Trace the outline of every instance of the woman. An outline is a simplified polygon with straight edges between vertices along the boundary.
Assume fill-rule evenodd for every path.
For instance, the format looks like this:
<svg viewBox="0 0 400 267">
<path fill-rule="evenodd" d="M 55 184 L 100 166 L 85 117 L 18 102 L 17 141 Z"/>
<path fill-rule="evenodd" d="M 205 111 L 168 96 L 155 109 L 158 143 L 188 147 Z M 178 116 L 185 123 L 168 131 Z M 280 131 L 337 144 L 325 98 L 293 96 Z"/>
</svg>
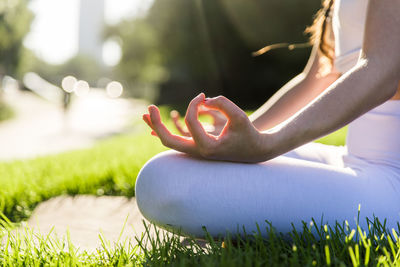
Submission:
<svg viewBox="0 0 400 267">
<path fill-rule="evenodd" d="M 138 206 L 145 217 L 161 227 L 200 237 L 204 235 L 203 225 L 213 237 L 245 228 L 249 232 L 256 230 L 256 223 L 263 228 L 266 219 L 280 232 L 287 232 L 292 229 L 291 222 L 297 227 L 313 218 L 328 223 L 348 221 L 354 228 L 359 204 L 361 205 L 361 217 L 387 219 L 388 228 L 395 227 L 400 218 L 400 97 L 399 81 L 400 77 L 400 0 L 353 0 L 327 1 L 319 17 L 320 29 L 315 38 L 313 51 L 305 70 L 286 85 L 270 100 L 249 117 L 232 102 L 221 96 L 208 99 L 201 93 L 190 102 L 185 119 L 190 137 L 172 135 L 162 122 L 157 107 L 151 106 L 143 118 L 164 145 L 177 151 L 169 151 L 156 156 L 143 167 L 137 179 L 136 192 Z M 221 132 L 212 134 L 206 132 L 198 120 L 198 113 L 205 109 L 218 110 L 228 119 Z M 347 147 L 332 147 L 309 142 L 342 127 L 349 123 Z M 330 45 L 331 28 L 333 27 L 334 45 Z M 361 219 L 360 224 L 365 227 L 365 220 Z"/>
</svg>

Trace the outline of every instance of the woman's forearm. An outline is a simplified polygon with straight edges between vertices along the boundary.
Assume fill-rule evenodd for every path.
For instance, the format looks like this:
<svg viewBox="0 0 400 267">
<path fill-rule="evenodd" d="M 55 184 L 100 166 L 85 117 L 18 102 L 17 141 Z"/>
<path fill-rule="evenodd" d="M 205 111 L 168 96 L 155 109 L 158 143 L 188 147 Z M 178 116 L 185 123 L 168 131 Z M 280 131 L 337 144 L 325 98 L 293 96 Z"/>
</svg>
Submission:
<svg viewBox="0 0 400 267">
<path fill-rule="evenodd" d="M 272 158 L 342 127 L 371 109 L 383 103 L 395 95 L 400 78 L 400 55 L 398 51 L 400 44 L 400 30 L 398 26 L 400 22 L 400 2 L 395 0 L 369 0 L 367 19 L 362 50 L 362 56 L 356 66 L 346 73 L 305 107 L 287 120 L 269 131 L 263 132 L 262 143 L 266 159 Z"/>
<path fill-rule="evenodd" d="M 285 85 L 262 106 L 252 114 L 249 117 L 255 127 L 261 131 L 269 129 L 275 126 L 289 118 L 309 103 L 338 78 L 340 74 L 336 72 L 332 72 L 322 77 L 319 77 L 319 61 L 316 48 L 312 53 L 308 64 L 305 71 L 295 77 Z"/>
<path fill-rule="evenodd" d="M 338 78 L 341 74 L 332 73 L 322 78 L 313 78 L 307 77 L 307 74 L 301 73 L 294 78 L 284 86 L 262 106 L 252 114 L 249 117 L 256 128 L 262 131 L 269 129 L 275 126 L 289 118 L 309 103 Z"/>
<path fill-rule="evenodd" d="M 342 127 L 369 110 L 391 98 L 396 92 L 398 80 L 385 76 L 385 70 L 380 69 L 380 64 L 363 60 L 355 67 L 340 78 L 306 106 L 286 121 L 263 133 L 265 136 L 263 145 L 265 148 L 267 160 L 291 150 L 301 145 L 316 139 Z"/>
</svg>

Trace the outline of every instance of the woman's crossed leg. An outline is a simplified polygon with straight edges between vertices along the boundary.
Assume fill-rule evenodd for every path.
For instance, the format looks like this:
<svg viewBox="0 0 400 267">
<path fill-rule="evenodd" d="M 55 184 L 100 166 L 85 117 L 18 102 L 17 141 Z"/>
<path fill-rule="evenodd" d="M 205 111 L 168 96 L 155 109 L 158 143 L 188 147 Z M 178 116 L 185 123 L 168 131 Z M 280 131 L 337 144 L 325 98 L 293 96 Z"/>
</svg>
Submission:
<svg viewBox="0 0 400 267">
<path fill-rule="evenodd" d="M 323 223 L 330 224 L 347 220 L 351 227 L 355 228 L 359 203 L 361 207 L 360 225 L 366 227 L 365 216 L 371 219 L 375 216 L 381 219 L 388 219 L 388 228 L 394 227 L 399 218 L 400 205 L 399 196 L 393 184 L 397 182 L 387 170 L 369 165 L 347 166 L 340 164 L 344 149 L 316 144 L 309 144 L 294 151 L 266 162 L 254 164 L 211 161 L 194 158 L 182 153 L 171 151 L 164 152 L 151 159 L 142 169 L 137 179 L 136 190 L 137 203 L 143 215 L 150 221 L 163 228 L 199 237 L 204 237 L 204 226 L 211 235 L 216 237 L 228 233 L 237 233 L 244 229 L 249 233 L 257 230 L 257 224 L 264 230 L 268 220 L 279 232 L 288 233 L 292 228 L 292 222 L 298 230 L 302 227 L 302 221 L 309 222 L 313 217 L 318 223 L 323 217 Z"/>
</svg>

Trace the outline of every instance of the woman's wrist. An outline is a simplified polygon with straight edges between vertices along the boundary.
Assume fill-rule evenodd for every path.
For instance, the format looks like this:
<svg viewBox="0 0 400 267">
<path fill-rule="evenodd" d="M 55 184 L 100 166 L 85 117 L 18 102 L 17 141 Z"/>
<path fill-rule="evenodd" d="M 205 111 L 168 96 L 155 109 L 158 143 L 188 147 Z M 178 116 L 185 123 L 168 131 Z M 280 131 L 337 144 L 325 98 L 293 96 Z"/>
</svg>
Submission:
<svg viewBox="0 0 400 267">
<path fill-rule="evenodd" d="M 261 145 L 264 157 L 264 161 L 269 160 L 288 152 L 293 149 L 302 144 L 302 140 L 299 141 L 300 135 L 289 134 L 289 129 L 283 124 L 279 125 L 266 131 L 260 132 L 261 138 Z"/>
<path fill-rule="evenodd" d="M 264 132 L 260 132 L 260 144 L 261 156 L 262 160 L 259 161 L 266 161 L 274 158 L 280 155 L 279 150 L 279 144 L 278 140 L 277 140 L 279 136 L 276 136 L 275 134 L 268 131 L 262 131 Z"/>
</svg>

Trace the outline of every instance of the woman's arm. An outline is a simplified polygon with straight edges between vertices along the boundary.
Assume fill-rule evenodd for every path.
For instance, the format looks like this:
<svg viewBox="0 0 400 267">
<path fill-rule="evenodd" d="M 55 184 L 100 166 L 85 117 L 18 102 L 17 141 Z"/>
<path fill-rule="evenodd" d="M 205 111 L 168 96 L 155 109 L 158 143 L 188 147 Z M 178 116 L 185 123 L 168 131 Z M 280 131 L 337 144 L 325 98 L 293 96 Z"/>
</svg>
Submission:
<svg viewBox="0 0 400 267">
<path fill-rule="evenodd" d="M 308 105 L 289 119 L 273 129 L 264 133 L 264 147 L 268 152 L 270 158 L 286 152 L 294 148 L 331 132 L 345 125 L 369 110 L 390 99 L 396 92 L 400 77 L 400 55 L 399 51 L 400 43 L 400 0 L 370 0 L 369 5 L 361 58 L 356 66 L 340 78 Z"/>
<path fill-rule="evenodd" d="M 340 73 L 332 69 L 330 73 L 325 74 L 321 77 L 320 64 L 320 57 L 318 49 L 319 44 L 317 42 L 313 48 L 309 59 L 304 71 L 295 77 L 285 85 L 276 93 L 262 106 L 249 116 L 255 127 L 261 131 L 269 129 L 284 121 L 293 115 L 309 103 L 335 81 L 340 77 Z"/>
<path fill-rule="evenodd" d="M 258 130 L 263 131 L 273 127 L 287 119 L 313 100 L 317 96 L 330 85 L 340 77 L 340 73 L 332 68 L 329 72 L 322 75 L 319 51 L 319 43 L 315 43 L 313 47 L 310 57 L 306 66 L 302 73 L 293 78 L 274 94 L 268 101 L 249 116 L 250 119 Z M 216 111 L 206 109 L 206 110 L 201 109 L 200 113 L 213 116 L 213 124 L 212 130 L 207 132 L 218 136 L 226 122 L 226 118 Z M 171 117 L 177 129 L 182 135 L 190 137 L 190 132 L 185 129 L 179 121 L 181 115 L 176 111 L 171 111 Z"/>
</svg>

